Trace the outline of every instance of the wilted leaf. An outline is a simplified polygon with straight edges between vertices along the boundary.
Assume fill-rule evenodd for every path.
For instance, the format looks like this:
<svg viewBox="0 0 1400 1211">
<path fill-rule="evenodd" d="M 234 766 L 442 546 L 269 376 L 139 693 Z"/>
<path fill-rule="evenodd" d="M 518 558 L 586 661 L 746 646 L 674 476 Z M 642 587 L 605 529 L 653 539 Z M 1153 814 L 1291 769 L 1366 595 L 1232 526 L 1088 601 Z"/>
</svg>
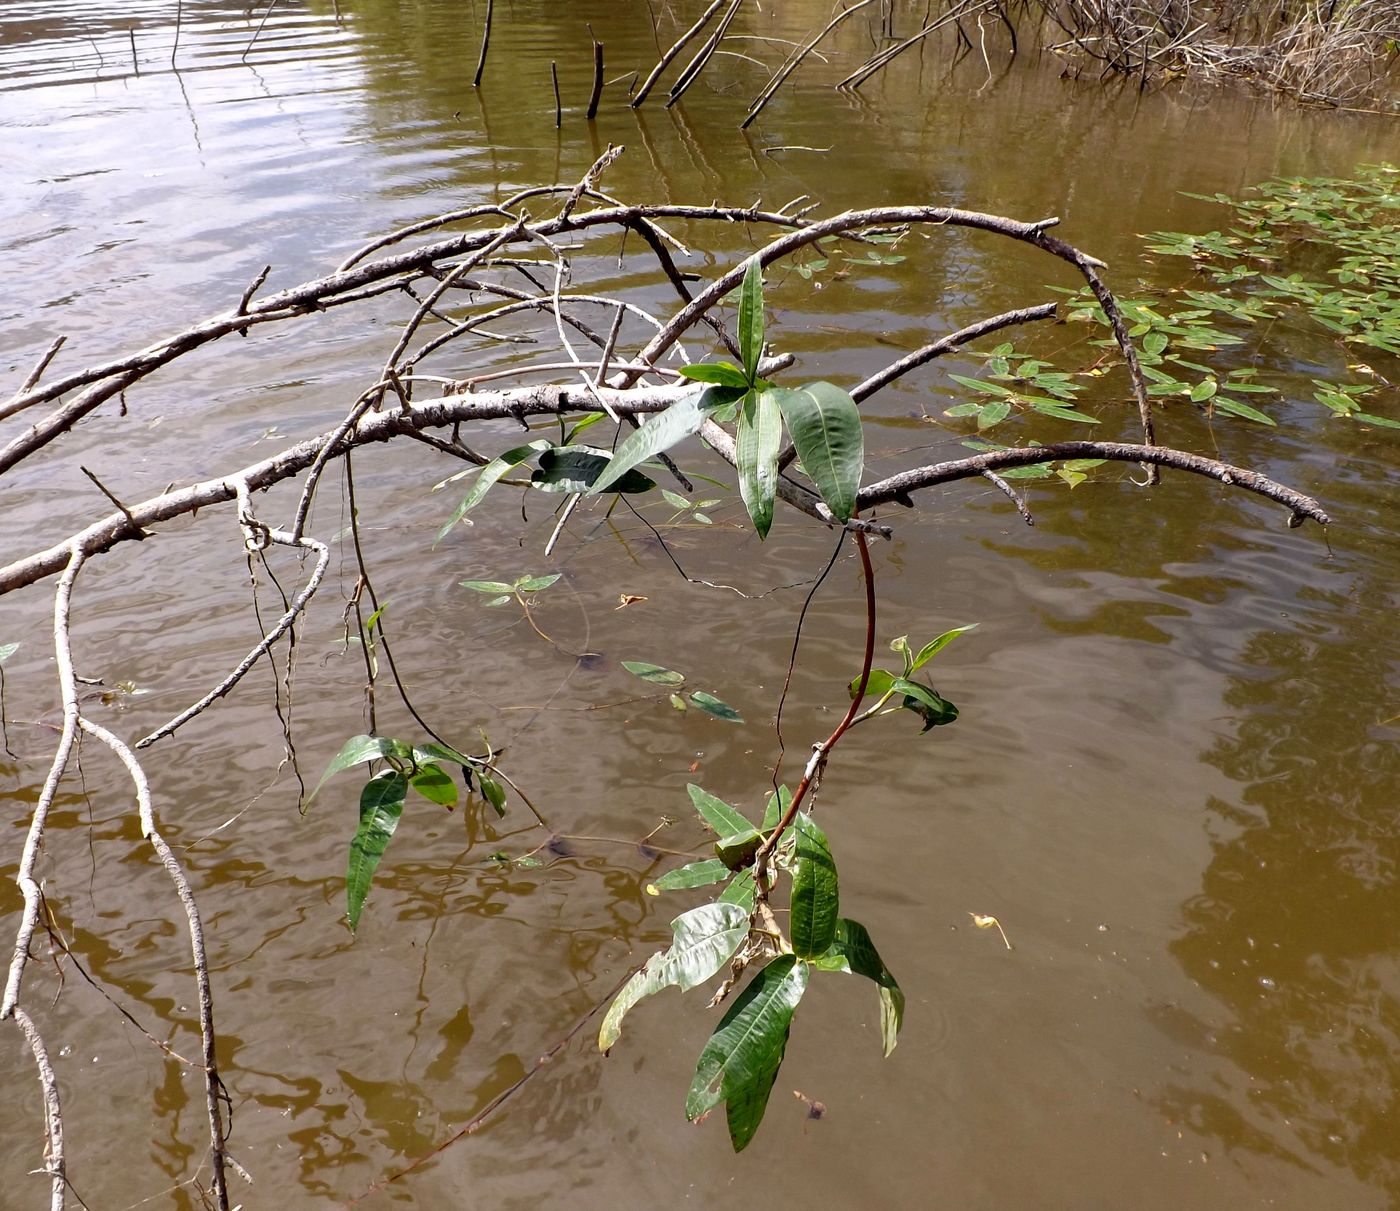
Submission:
<svg viewBox="0 0 1400 1211">
<path fill-rule="evenodd" d="M 599 1031 L 599 1048 L 606 1052 L 618 1041 L 623 1017 L 638 1001 L 673 984 L 686 991 L 708 980 L 731 958 L 749 932 L 748 910 L 731 903 L 715 903 L 701 906 L 677 917 L 672 923 L 673 943 L 667 950 L 653 955 L 619 992 L 604 1018 Z"/>
</svg>

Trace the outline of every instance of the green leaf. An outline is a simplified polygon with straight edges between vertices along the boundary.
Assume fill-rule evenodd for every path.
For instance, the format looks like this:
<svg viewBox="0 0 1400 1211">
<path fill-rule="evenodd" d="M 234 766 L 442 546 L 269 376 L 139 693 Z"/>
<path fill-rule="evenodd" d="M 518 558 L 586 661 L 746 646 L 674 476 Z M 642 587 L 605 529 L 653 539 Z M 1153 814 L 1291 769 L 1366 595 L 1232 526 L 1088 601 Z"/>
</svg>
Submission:
<svg viewBox="0 0 1400 1211">
<path fill-rule="evenodd" d="M 455 781 L 444 771 L 435 765 L 420 770 L 409 778 L 409 785 L 430 801 L 449 808 L 455 807 L 457 800 L 457 789 Z"/>
<path fill-rule="evenodd" d="M 479 580 L 463 580 L 458 583 L 462 587 L 466 587 L 485 594 L 503 594 L 508 596 L 514 592 L 514 585 L 502 582 Z"/>
<path fill-rule="evenodd" d="M 989 403 L 979 408 L 977 416 L 978 431 L 989 429 L 1007 418 L 1011 411 L 1011 404 L 1005 400 Z"/>
<path fill-rule="evenodd" d="M 777 791 L 769 796 L 765 809 L 762 825 L 762 831 L 769 832 L 778 824 L 792 802 L 792 790 L 784 784 Z"/>
<path fill-rule="evenodd" d="M 597 477 L 589 491 L 595 494 L 607 490 L 626 476 L 639 464 L 670 448 L 699 429 L 707 417 L 718 408 L 737 399 L 743 393 L 730 388 L 711 388 L 684 397 L 640 426 L 623 440 L 616 450 L 608 467 Z M 634 491 L 638 488 L 625 488 L 611 490 Z M 744 386 L 741 374 L 740 387 Z"/>
<path fill-rule="evenodd" d="M 599 1030 L 599 1049 L 608 1052 L 619 1039 L 623 1017 L 638 1001 L 672 985 L 678 985 L 684 992 L 707 981 L 728 962 L 748 934 L 749 911 L 736 904 L 718 902 L 697 907 L 672 921 L 673 941 L 668 950 L 652 955 L 619 992 L 606 1014 Z"/>
<path fill-rule="evenodd" d="M 929 687 L 903 678 L 894 679 L 892 690 L 905 696 L 902 705 L 920 715 L 925 721 L 921 734 L 936 726 L 950 724 L 958 718 L 958 707 L 944 699 Z"/>
<path fill-rule="evenodd" d="M 666 874 L 651 884 L 649 888 L 658 891 L 685 889 L 711 885 L 727 879 L 731 873 L 729 868 L 721 859 L 715 858 L 690 863 Z"/>
<path fill-rule="evenodd" d="M 684 683 L 686 677 L 682 674 L 651 663 L 635 661 L 621 661 L 622 667 L 631 674 L 651 683 L 666 686 L 677 686 Z"/>
<path fill-rule="evenodd" d="M 479 772 L 478 777 L 481 793 L 494 810 L 499 818 L 506 814 L 506 792 L 501 783 L 483 772 Z"/>
<path fill-rule="evenodd" d="M 756 854 L 764 839 L 761 833 L 750 825 L 740 832 L 722 837 L 715 843 L 715 850 L 719 859 L 729 871 L 736 872 L 751 865 Z"/>
<path fill-rule="evenodd" d="M 352 933 L 356 930 L 373 875 L 399 822 L 407 793 L 407 781 L 402 773 L 392 769 L 375 776 L 366 783 L 360 798 L 360 823 L 351 842 L 346 877 L 347 914 Z"/>
<path fill-rule="evenodd" d="M 21 645 L 17 642 L 0 645 L 0 663 L 2 663 L 10 657 Z"/>
<path fill-rule="evenodd" d="M 349 738 L 340 751 L 332 760 L 308 798 L 308 804 L 331 777 L 340 772 L 355 765 L 386 757 L 393 756 L 411 760 L 411 749 L 400 741 L 387 737 L 366 735 L 362 734 Z"/>
<path fill-rule="evenodd" d="M 878 669 L 872 669 L 869 674 L 866 686 L 866 695 L 878 698 L 890 690 L 896 680 L 895 676 L 887 671 Z M 849 695 L 854 698 L 859 689 L 860 679 L 859 675 L 849 683 Z"/>
<path fill-rule="evenodd" d="M 1271 417 L 1248 404 L 1224 395 L 1218 395 L 1214 398 L 1213 406 L 1217 411 L 1238 416 L 1273 427 L 1277 424 Z"/>
<path fill-rule="evenodd" d="M 531 475 L 531 484 L 541 491 L 567 493 L 588 493 L 606 472 L 611 461 L 610 453 L 586 446 L 550 447 L 540 453 L 539 469 Z M 629 494 L 643 493 L 655 487 L 655 481 L 648 476 L 634 469 L 625 472 L 610 485 L 610 491 Z"/>
<path fill-rule="evenodd" d="M 775 396 L 803 467 L 832 513 L 842 522 L 848 521 L 854 512 L 856 497 L 863 473 L 864 453 L 863 429 L 858 408 L 848 393 L 832 384 L 818 381 L 793 390 L 776 389 L 763 394 Z"/>
<path fill-rule="evenodd" d="M 979 624 L 969 624 L 943 633 L 920 649 L 906 673 L 906 676 L 917 671 L 930 661 L 936 654 L 960 635 L 964 634 L 975 628 Z"/>
<path fill-rule="evenodd" d="M 1160 356 L 1168 346 L 1168 338 L 1160 332 L 1151 332 L 1143 339 L 1143 349 L 1149 355 L 1155 357 Z"/>
<path fill-rule="evenodd" d="M 514 591 L 525 593 L 530 593 L 542 591 L 555 583 L 560 579 L 562 574 L 557 573 L 545 576 L 529 576 L 523 577 L 516 581 L 513 587 Z"/>
<path fill-rule="evenodd" d="M 745 392 L 749 386 L 749 380 L 744 371 L 728 362 L 722 362 L 692 364 L 679 367 L 679 373 L 684 377 L 693 381 L 727 387 L 737 388 Z"/>
<path fill-rule="evenodd" d="M 746 395 L 738 417 L 736 444 L 740 493 L 760 539 L 766 538 L 772 522 L 777 476 L 777 465 L 782 436 L 782 416 L 775 396 L 776 389 Z"/>
<path fill-rule="evenodd" d="M 718 898 L 719 903 L 735 904 L 742 908 L 746 915 L 752 913 L 756 897 L 755 875 L 751 867 L 737 873 Z"/>
<path fill-rule="evenodd" d="M 696 784 L 687 784 L 687 790 L 697 811 L 705 823 L 721 838 L 742 834 L 752 828 L 751 822 L 733 807 L 709 793 Z"/>
<path fill-rule="evenodd" d="M 677 694 L 673 693 L 669 695 L 669 701 L 673 708 L 679 711 L 684 711 L 688 709 L 684 699 Z"/>
<path fill-rule="evenodd" d="M 692 703 L 700 710 L 714 717 L 728 722 L 743 723 L 742 715 L 736 710 L 715 696 L 705 691 L 692 691 L 689 696 Z"/>
<path fill-rule="evenodd" d="M 1218 390 L 1218 382 L 1213 377 L 1197 383 L 1190 392 L 1190 400 L 1194 403 L 1200 403 L 1211 399 Z"/>
<path fill-rule="evenodd" d="M 483 499 L 489 489 L 511 469 L 539 452 L 549 448 L 549 443 L 541 439 L 513 449 L 494 459 L 481 468 L 473 485 L 448 520 L 440 529 L 435 537 L 434 546 L 443 539 L 460 520 Z"/>
<path fill-rule="evenodd" d="M 803 811 L 796 816 L 796 840 L 790 927 L 793 950 L 801 958 L 814 958 L 827 951 L 835 939 L 839 909 L 837 872 L 826 836 L 817 824 Z"/>
<path fill-rule="evenodd" d="M 769 962 L 735 1000 L 701 1053 L 686 1102 L 687 1117 L 693 1122 L 723 1100 L 734 1106 L 738 1122 L 731 1118 L 730 1133 L 736 1152 L 748 1143 L 762 1118 L 768 1096 L 784 1054 L 794 1012 L 808 983 L 808 967 L 791 955 L 782 955 Z"/>
<path fill-rule="evenodd" d="M 434 764 L 444 762 L 465 767 L 469 767 L 478 763 L 477 759 L 470 757 L 451 747 L 435 742 L 431 742 L 418 746 L 414 746 L 411 751 L 412 760 L 418 765 Z"/>
<path fill-rule="evenodd" d="M 879 987 L 881 1011 L 883 1050 L 887 1057 L 895 1048 L 904 1013 L 905 998 L 897 982 L 881 959 L 865 927 L 853 920 L 842 919 L 837 922 L 836 938 L 828 955 L 823 957 L 822 965 L 826 966 L 828 959 L 838 957 L 845 960 L 850 970 L 875 982 Z"/>
<path fill-rule="evenodd" d="M 755 254 L 749 261 L 742 284 L 739 303 L 739 345 L 748 383 L 752 383 L 756 379 L 764 342 L 764 311 L 762 269 L 759 256 Z"/>
</svg>

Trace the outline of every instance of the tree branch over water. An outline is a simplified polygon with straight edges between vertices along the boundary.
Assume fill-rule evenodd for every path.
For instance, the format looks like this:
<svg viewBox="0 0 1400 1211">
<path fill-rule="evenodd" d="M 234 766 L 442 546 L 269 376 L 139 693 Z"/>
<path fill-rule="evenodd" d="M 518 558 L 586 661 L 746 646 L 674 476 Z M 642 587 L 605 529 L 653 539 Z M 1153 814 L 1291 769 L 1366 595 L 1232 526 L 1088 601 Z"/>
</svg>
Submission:
<svg viewBox="0 0 1400 1211">
<path fill-rule="evenodd" d="M 1142 442 L 1079 441 L 998 449 L 904 469 L 850 491 L 842 512 L 807 452 L 803 476 L 780 472 L 794 460 L 780 451 L 781 425 L 771 445 L 772 495 L 821 524 L 854 530 L 869 573 L 865 534 L 889 535 L 895 518 L 870 514 L 882 505 L 915 505 L 915 493 L 967 479 L 992 480 L 1026 516 L 1028 512 L 998 473 L 1065 460 L 1106 460 L 1182 471 L 1260 495 L 1286 507 L 1290 521 L 1330 522 L 1319 502 L 1257 471 L 1156 444 L 1150 400 L 1127 324 L 1103 276 L 1102 262 L 1048 232 L 1054 219 L 1028 222 L 946 206 L 882 206 L 816 219 L 756 206 L 625 205 L 598 190 L 598 178 L 617 153 L 611 147 L 579 182 L 523 191 L 503 203 L 450 212 L 375 239 L 328 275 L 258 298 L 263 275 L 242 291 L 235 305 L 133 353 L 44 381 L 62 341 L 54 341 L 0 412 L 0 423 L 49 405 L 39 421 L 17 423 L 0 453 L 0 477 L 37 457 L 103 404 L 231 333 L 249 334 L 265 325 L 311 320 L 323 311 L 406 295 L 414 306 L 390 352 L 337 425 L 258 461 L 115 508 L 60 540 L 0 567 L 0 596 L 55 576 L 53 640 L 63 724 L 46 780 L 34 805 L 17 867 L 22 906 L 0 1016 L 16 1018 L 34 1055 L 41 1082 L 53 1208 L 62 1210 L 68 1178 L 58 1091 L 40 1029 L 20 996 L 41 907 L 36 866 L 50 810 L 81 733 L 98 740 L 118 757 L 134 785 L 142 831 L 172 880 L 186 917 L 197 984 L 214 1204 L 227 1211 L 224 1092 L 215 1063 L 213 999 L 200 915 L 189 880 L 160 833 L 145 771 L 137 754 L 216 704 L 284 637 L 290 641 L 323 582 L 333 542 L 313 536 L 316 491 L 326 469 L 341 461 L 349 481 L 351 452 L 402 437 L 419 438 L 476 466 L 477 479 L 442 534 L 448 532 L 495 481 L 540 461 L 529 482 L 569 497 L 560 525 L 628 442 L 643 466 L 692 434 L 745 478 L 753 439 L 744 415 L 725 417 L 746 390 L 727 396 L 705 386 L 742 373 L 736 366 L 691 366 L 682 339 L 714 336 L 745 363 L 749 397 L 794 361 L 766 350 L 752 312 L 755 291 L 761 316 L 761 267 L 773 271 L 816 246 L 871 245 L 918 228 L 941 234 L 963 229 L 1029 245 L 1076 269 L 1101 307 L 1129 379 Z M 133 540 L 158 538 L 160 524 L 232 501 L 247 552 L 285 545 L 315 558 L 314 567 L 261 642 L 190 707 L 137 742 L 129 742 L 83 715 L 69 632 L 74 586 L 86 562 Z M 648 265 L 665 303 L 644 305 L 605 290 L 579 291 L 569 281 L 587 262 L 565 238 L 620 240 L 637 232 Z M 845 401 L 857 435 L 863 430 L 855 407 L 916 368 L 995 331 L 1053 317 L 1053 303 L 1000 312 L 931 341 L 866 378 Z M 743 227 L 777 234 L 693 292 L 673 253 L 689 254 L 671 223 L 691 233 Z M 534 441 L 493 459 L 462 443 L 462 429 L 551 417 L 617 426 L 607 438 L 585 446 L 578 437 Z M 540 331 L 523 326 L 539 315 L 548 317 L 548 355 L 507 370 L 493 364 L 470 376 L 433 374 L 424 368 L 429 359 L 472 339 L 540 343 Z M 301 484 L 291 518 L 276 525 L 255 515 L 253 496 L 280 483 Z M 362 549 L 352 485 L 349 512 L 360 586 L 375 600 Z M 643 492 L 656 485 L 640 472 L 630 488 L 618 462 L 612 491 Z M 742 289 L 739 330 L 733 333 L 725 309 Z M 524 203 L 560 206 L 546 218 L 533 218 Z M 459 761 L 495 771 L 492 757 Z M 368 259 L 420 236 L 427 242 Z M 383 611 L 376 601 L 365 635 Z M 762 851 L 766 863 L 782 829 Z"/>
</svg>

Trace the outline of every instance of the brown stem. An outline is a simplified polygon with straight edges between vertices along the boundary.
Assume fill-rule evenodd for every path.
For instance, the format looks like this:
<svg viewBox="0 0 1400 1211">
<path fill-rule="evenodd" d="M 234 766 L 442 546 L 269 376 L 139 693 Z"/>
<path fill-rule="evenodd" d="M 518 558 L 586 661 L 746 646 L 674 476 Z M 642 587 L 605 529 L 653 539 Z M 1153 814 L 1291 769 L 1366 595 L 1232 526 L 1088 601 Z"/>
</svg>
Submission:
<svg viewBox="0 0 1400 1211">
<path fill-rule="evenodd" d="M 873 662 L 876 621 L 876 607 L 873 578 L 873 569 L 869 554 L 867 537 L 863 531 L 855 530 L 854 535 L 861 558 L 866 604 L 866 635 L 862 669 L 857 687 L 845 716 L 826 740 L 817 745 L 787 810 L 755 855 L 755 883 L 760 901 L 765 895 L 769 861 L 781 837 L 794 820 L 807 794 L 819 780 L 826 761 L 831 751 L 854 722 L 867 688 Z"/>
</svg>

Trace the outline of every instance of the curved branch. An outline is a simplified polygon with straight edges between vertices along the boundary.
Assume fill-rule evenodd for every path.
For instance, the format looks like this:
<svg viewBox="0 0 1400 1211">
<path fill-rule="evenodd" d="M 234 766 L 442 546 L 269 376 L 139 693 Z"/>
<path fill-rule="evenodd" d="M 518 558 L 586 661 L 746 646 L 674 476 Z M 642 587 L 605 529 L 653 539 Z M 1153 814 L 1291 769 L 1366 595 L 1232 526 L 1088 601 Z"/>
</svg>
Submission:
<svg viewBox="0 0 1400 1211">
<path fill-rule="evenodd" d="M 999 450 L 902 472 L 862 488 L 857 496 L 857 507 L 862 509 L 894 501 L 904 503 L 911 492 L 1000 470 L 1068 459 L 1092 459 L 1144 463 L 1176 469 L 1207 477 L 1261 495 L 1289 507 L 1293 516 L 1310 518 L 1322 525 L 1330 525 L 1330 517 L 1315 500 L 1255 471 L 1166 447 L 1091 441 L 1070 441 L 1048 445 Z"/>
</svg>

